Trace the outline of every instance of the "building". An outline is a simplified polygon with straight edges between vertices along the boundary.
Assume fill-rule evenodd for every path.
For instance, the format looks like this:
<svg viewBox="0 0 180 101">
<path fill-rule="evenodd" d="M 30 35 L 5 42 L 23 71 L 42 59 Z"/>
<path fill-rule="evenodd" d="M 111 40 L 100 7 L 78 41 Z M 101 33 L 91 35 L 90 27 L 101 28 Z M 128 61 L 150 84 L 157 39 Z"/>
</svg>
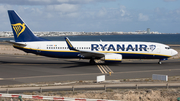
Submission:
<svg viewBox="0 0 180 101">
<path fill-rule="evenodd" d="M 147 34 L 150 34 L 150 28 L 147 28 Z"/>
</svg>

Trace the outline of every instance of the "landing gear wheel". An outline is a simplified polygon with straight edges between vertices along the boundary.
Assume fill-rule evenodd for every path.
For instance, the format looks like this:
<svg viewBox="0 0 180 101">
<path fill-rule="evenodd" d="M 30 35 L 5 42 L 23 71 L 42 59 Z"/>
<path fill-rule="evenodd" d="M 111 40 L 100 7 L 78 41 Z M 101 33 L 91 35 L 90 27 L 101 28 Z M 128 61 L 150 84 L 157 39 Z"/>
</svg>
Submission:
<svg viewBox="0 0 180 101">
<path fill-rule="evenodd" d="M 163 63 L 160 61 L 157 63 L 161 65 Z"/>
<path fill-rule="evenodd" d="M 90 59 L 89 63 L 91 64 L 95 64 L 95 63 L 94 59 Z"/>
</svg>

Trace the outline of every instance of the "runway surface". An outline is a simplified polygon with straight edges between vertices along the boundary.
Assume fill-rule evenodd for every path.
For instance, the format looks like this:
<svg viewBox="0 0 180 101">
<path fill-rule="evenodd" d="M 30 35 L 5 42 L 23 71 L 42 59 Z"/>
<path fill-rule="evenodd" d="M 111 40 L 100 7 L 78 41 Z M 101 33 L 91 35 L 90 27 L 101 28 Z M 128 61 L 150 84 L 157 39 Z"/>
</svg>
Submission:
<svg viewBox="0 0 180 101">
<path fill-rule="evenodd" d="M 172 59 L 167 61 L 163 61 L 162 65 L 157 64 L 158 60 L 126 60 L 124 61 L 120 64 L 104 64 L 97 60 L 98 64 L 94 65 L 89 65 L 88 60 L 68 59 L 62 59 L 50 58 L 41 56 L 25 55 L 0 55 L 0 85 L 21 84 L 26 83 L 47 82 L 71 81 L 78 80 L 78 81 L 83 80 L 96 80 L 96 76 L 101 75 L 107 75 L 106 78 L 107 80 L 126 79 L 147 78 L 151 78 L 152 74 L 162 74 L 170 76 L 179 76 L 180 74 L 180 59 Z M 108 76 L 108 72 L 112 72 L 112 76 Z"/>
</svg>

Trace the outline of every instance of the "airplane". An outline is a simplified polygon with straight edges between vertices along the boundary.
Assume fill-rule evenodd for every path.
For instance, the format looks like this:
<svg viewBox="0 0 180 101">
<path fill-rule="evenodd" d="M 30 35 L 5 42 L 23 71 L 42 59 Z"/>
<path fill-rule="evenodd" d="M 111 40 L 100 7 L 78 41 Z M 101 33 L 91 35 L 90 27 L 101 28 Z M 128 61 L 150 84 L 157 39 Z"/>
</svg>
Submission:
<svg viewBox="0 0 180 101">
<path fill-rule="evenodd" d="M 18 15 L 14 10 L 8 10 L 8 13 L 10 21 L 14 36 L 15 41 L 5 41 L 13 44 L 13 47 L 28 53 L 31 53 L 44 56 L 58 58 L 72 58 L 89 59 L 91 64 L 95 64 L 95 60 L 102 60 L 106 62 L 104 63 L 118 62 L 118 63 L 122 61 L 122 59 L 159 59 L 158 65 L 159 63 L 160 65 L 162 60 L 167 60 L 167 58 L 174 56 L 179 53 L 176 50 L 172 49 L 167 45 L 159 43 L 151 42 L 140 42 L 120 41 L 72 41 L 72 42 L 67 38 L 69 37 L 65 37 L 65 41 L 52 41 L 35 36 L 33 33 L 25 23 Z"/>
</svg>

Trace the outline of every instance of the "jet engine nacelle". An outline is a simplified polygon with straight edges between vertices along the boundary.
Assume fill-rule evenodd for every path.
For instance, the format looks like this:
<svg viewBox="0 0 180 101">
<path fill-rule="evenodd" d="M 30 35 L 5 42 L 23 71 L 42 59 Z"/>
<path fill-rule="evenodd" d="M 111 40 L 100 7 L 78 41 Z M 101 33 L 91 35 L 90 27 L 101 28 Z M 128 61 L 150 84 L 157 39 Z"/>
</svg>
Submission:
<svg viewBox="0 0 180 101">
<path fill-rule="evenodd" d="M 122 55 L 120 54 L 105 54 L 104 61 L 107 62 L 121 62 L 122 60 Z"/>
</svg>

